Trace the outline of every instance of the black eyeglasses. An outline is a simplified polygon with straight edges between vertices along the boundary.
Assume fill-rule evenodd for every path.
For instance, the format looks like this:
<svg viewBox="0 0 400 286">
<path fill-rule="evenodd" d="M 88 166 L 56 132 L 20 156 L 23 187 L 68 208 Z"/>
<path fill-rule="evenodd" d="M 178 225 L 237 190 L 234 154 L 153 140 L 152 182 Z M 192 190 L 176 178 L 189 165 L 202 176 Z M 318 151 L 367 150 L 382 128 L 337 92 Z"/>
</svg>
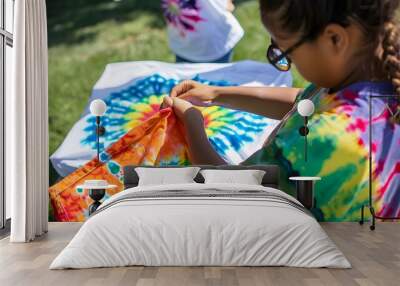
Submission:
<svg viewBox="0 0 400 286">
<path fill-rule="evenodd" d="M 269 62 L 276 68 L 280 71 L 282 71 L 286 72 L 290 70 L 291 66 L 291 61 L 289 57 L 288 59 L 288 55 L 291 53 L 309 39 L 307 38 L 309 37 L 303 37 L 296 43 L 285 51 L 283 51 L 277 46 L 275 42 L 271 39 L 271 43 L 269 47 L 268 48 L 266 56 Z"/>
</svg>

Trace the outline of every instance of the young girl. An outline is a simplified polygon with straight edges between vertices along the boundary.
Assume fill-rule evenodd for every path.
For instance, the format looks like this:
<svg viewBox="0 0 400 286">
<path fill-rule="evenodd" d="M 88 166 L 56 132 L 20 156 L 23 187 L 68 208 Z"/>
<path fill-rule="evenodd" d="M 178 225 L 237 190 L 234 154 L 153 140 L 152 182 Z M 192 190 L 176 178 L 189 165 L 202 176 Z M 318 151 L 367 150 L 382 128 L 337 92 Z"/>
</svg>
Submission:
<svg viewBox="0 0 400 286">
<path fill-rule="evenodd" d="M 400 126 L 394 115 L 400 109 L 398 101 L 383 96 L 400 94 L 400 54 L 399 29 L 395 22 L 396 12 L 400 2 L 396 0 L 260 0 L 260 5 L 262 20 L 272 39 L 267 56 L 272 65 L 283 71 L 288 71 L 293 62 L 305 79 L 313 83 L 303 91 L 295 88 L 223 87 L 206 86 L 192 81 L 182 82 L 171 91 L 170 97 L 165 98 L 165 104 L 172 107 L 185 127 L 192 164 L 226 164 L 211 146 L 204 131 L 202 114 L 192 105 L 219 105 L 251 112 L 282 120 L 262 148 L 242 164 L 279 164 L 281 168 L 282 189 L 289 192 L 293 191 L 293 185 L 287 180 L 291 176 L 319 176 L 323 179 L 316 184 L 315 192 L 317 207 L 321 209 L 325 220 L 355 220 L 359 218 L 361 205 L 367 203 L 369 174 L 368 163 L 368 118 L 369 114 L 368 101 L 371 95 L 383 97 L 372 99 L 373 189 L 378 216 L 400 216 Z M 306 98 L 311 99 L 315 106 L 315 112 L 309 120 L 309 155 L 307 163 L 303 157 L 303 139 L 297 130 L 303 125 L 303 120 L 296 111 L 296 102 Z"/>
</svg>

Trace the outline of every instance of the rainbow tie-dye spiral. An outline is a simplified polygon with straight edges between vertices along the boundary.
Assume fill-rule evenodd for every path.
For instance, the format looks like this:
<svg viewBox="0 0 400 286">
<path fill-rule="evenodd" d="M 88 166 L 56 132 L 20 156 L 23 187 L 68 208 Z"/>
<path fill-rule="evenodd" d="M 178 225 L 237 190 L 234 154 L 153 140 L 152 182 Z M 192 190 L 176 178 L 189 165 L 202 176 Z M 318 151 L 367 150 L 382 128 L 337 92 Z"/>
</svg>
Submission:
<svg viewBox="0 0 400 286">
<path fill-rule="evenodd" d="M 103 150 L 116 141 L 133 128 L 137 126 L 158 112 L 164 97 L 168 95 L 170 91 L 179 81 L 165 78 L 156 74 L 140 80 L 129 86 L 124 88 L 117 92 L 113 92 L 103 99 L 106 103 L 108 107 L 107 111 L 102 122 L 105 127 L 106 131 L 101 141 L 101 149 Z M 240 153 L 254 142 L 265 136 L 266 130 L 273 127 L 276 121 L 253 114 L 221 107 L 213 106 L 212 107 L 200 108 L 204 116 L 206 132 L 214 148 L 228 161 L 232 162 L 232 158 L 236 158 L 236 163 L 240 162 Z M 80 144 L 91 146 L 94 151 L 96 149 L 95 118 L 90 116 L 86 120 L 86 125 L 84 128 L 85 135 Z M 203 80 L 196 76 L 192 79 L 205 84 L 223 86 L 232 85 L 225 81 L 214 82 Z M 159 163 L 163 165 L 176 165 L 184 163 L 175 159 L 171 161 Z"/>
</svg>

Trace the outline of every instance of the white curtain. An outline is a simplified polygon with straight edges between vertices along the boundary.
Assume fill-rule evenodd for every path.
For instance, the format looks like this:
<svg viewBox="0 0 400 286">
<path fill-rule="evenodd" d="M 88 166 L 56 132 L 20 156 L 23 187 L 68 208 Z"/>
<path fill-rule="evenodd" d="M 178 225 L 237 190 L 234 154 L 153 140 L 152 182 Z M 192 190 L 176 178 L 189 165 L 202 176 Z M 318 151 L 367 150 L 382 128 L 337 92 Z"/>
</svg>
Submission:
<svg viewBox="0 0 400 286">
<path fill-rule="evenodd" d="M 6 99 L 6 162 L 7 166 L 6 181 L 6 187 L 11 189 L 11 233 L 10 242 L 27 242 L 32 240 L 46 232 L 48 228 L 48 71 L 47 48 L 47 29 L 45 0 L 15 0 L 14 45 L 13 93 L 11 97 Z"/>
</svg>

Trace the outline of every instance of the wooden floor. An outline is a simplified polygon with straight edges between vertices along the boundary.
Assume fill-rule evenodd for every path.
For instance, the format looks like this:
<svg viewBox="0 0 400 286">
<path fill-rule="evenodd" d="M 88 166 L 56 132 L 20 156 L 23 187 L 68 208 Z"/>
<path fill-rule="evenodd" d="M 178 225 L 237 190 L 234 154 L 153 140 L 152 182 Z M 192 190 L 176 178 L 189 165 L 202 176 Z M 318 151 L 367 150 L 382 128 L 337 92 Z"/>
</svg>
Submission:
<svg viewBox="0 0 400 286">
<path fill-rule="evenodd" d="M 132 285 L 143 286 L 164 285 L 168 286 L 191 285 L 223 285 L 230 286 L 241 285 L 245 286 L 278 285 L 380 285 L 385 286 L 400 285 L 400 223 L 378 223 L 376 232 L 371 232 L 367 225 L 360 226 L 356 223 L 323 223 L 323 227 L 354 266 L 349 270 L 327 269 L 307 269 L 280 267 L 140 267 L 108 268 L 81 270 L 48 270 L 49 264 L 73 236 L 82 224 L 76 223 L 50 223 L 49 233 L 43 237 L 29 244 L 10 244 L 8 237 L 0 241 L 0 286 L 7 286 L 28 285 L 26 286 L 45 285 L 59 286 L 66 285 L 70 286 L 105 285 Z"/>
</svg>

